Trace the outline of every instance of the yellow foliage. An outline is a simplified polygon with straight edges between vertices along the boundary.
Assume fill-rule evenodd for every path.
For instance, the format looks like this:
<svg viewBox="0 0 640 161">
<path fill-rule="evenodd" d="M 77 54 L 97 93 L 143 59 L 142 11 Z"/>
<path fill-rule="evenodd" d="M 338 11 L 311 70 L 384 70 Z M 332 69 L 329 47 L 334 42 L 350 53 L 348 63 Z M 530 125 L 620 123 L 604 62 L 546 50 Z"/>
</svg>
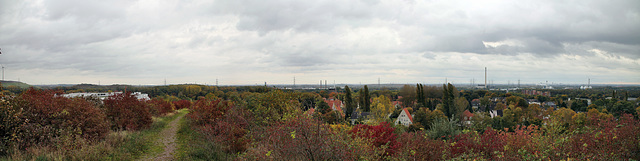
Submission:
<svg viewBox="0 0 640 161">
<path fill-rule="evenodd" d="M 371 112 L 373 113 L 374 117 L 374 121 L 379 123 L 380 122 L 388 121 L 388 115 L 392 113 L 394 109 L 395 109 L 390 100 L 383 95 L 380 95 L 380 96 L 373 98 Z"/>
<path fill-rule="evenodd" d="M 561 108 L 553 112 L 553 116 L 552 117 L 557 120 L 561 122 L 562 123 L 569 123 L 573 122 L 572 119 L 572 117 L 576 114 L 573 110 L 566 108 Z"/>
</svg>

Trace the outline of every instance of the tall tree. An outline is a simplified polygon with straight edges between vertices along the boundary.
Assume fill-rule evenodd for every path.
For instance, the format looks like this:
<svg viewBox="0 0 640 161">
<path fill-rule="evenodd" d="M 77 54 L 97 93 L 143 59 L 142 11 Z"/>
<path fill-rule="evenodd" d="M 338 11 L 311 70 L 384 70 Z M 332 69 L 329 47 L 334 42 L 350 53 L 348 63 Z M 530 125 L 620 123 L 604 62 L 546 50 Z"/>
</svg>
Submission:
<svg viewBox="0 0 640 161">
<path fill-rule="evenodd" d="M 404 107 L 411 107 L 416 99 L 416 92 L 415 87 L 414 87 L 411 85 L 404 85 L 399 92 L 399 95 L 402 96 L 402 99 L 400 99 Z"/>
<path fill-rule="evenodd" d="M 350 88 L 347 86 L 345 86 L 345 90 L 344 103 L 346 108 L 345 113 L 345 119 L 349 119 L 350 118 L 355 106 L 352 95 Z"/>
<path fill-rule="evenodd" d="M 453 114 L 461 120 L 462 120 L 462 113 L 470 107 L 467 99 L 463 97 L 457 97 L 454 102 L 455 108 L 455 110 Z M 471 110 L 469 110 L 469 112 L 474 112 Z"/>
<path fill-rule="evenodd" d="M 395 107 L 392 105 L 391 100 L 383 95 L 379 96 L 374 98 L 372 103 L 371 111 L 373 114 L 374 118 L 376 122 L 381 122 L 388 121 L 389 119 L 388 115 L 394 112 Z"/>
<path fill-rule="evenodd" d="M 370 93 L 368 89 L 368 87 L 366 84 L 364 87 L 364 105 L 363 109 L 365 112 L 369 112 L 371 107 L 371 98 Z"/>
<path fill-rule="evenodd" d="M 357 107 L 360 108 L 362 110 L 363 110 L 365 102 L 364 96 L 365 94 L 364 95 L 364 90 L 362 89 L 358 91 L 357 102 L 358 100 Z"/>
<path fill-rule="evenodd" d="M 448 83 L 446 84 L 448 85 L 443 85 L 443 100 L 442 104 L 445 115 L 449 118 L 451 118 L 456 112 L 455 113 L 456 109 L 454 102 L 455 97 L 454 92 L 455 88 L 452 84 Z"/>
<path fill-rule="evenodd" d="M 425 94 L 424 91 L 424 86 L 421 84 L 417 84 L 416 92 L 417 94 L 417 103 L 423 107 L 428 107 Z M 420 107 L 419 105 L 418 107 Z"/>
</svg>

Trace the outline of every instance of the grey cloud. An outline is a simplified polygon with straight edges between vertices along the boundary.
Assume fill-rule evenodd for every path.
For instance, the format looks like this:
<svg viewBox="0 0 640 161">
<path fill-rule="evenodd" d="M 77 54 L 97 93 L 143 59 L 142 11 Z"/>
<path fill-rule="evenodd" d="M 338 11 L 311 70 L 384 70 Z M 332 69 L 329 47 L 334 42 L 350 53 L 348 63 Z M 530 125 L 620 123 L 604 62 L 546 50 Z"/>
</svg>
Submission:
<svg viewBox="0 0 640 161">
<path fill-rule="evenodd" d="M 309 31 L 318 31 L 322 32 L 330 30 L 339 25 L 353 25 L 355 26 L 368 24 L 369 19 L 373 18 L 373 11 L 369 8 L 375 5 L 374 1 L 339 1 L 335 0 L 317 1 L 312 2 L 306 1 L 285 0 L 269 1 L 235 0 L 220 0 L 213 4 L 214 13 L 232 14 L 237 15 L 241 19 L 237 26 L 241 30 L 254 30 L 264 34 L 273 31 L 293 30 L 306 32 Z"/>
<path fill-rule="evenodd" d="M 55 0 L 38 2 L 30 1 L 0 1 L 0 45 L 3 49 L 2 62 L 23 69 L 45 68 L 53 70 L 69 69 L 129 77 L 168 75 L 186 77 L 223 70 L 238 74 L 245 70 L 269 73 L 272 67 L 283 73 L 292 72 L 310 73 L 344 70 L 346 75 L 365 70 L 391 72 L 404 72 L 410 78 L 420 77 L 406 73 L 433 73 L 441 77 L 447 74 L 429 71 L 414 72 L 417 68 L 451 65 L 461 69 L 474 68 L 488 60 L 474 60 L 476 64 L 461 64 L 457 57 L 466 56 L 485 58 L 496 55 L 512 58 L 514 60 L 497 60 L 493 63 L 518 62 L 522 69 L 534 68 L 541 62 L 530 60 L 530 56 L 550 61 L 560 58 L 569 61 L 590 58 L 586 65 L 605 69 L 631 71 L 640 57 L 640 7 L 640 1 L 631 0 L 613 1 L 477 1 L 340 1 L 336 0 L 302 1 L 289 0 L 261 1 L 248 0 L 184 1 L 81 1 Z M 599 55 L 592 53 L 593 48 L 610 55 L 611 59 L 604 62 L 591 61 Z M 518 45 L 486 46 L 482 42 L 516 41 Z M 619 68 L 610 62 L 624 62 L 629 68 Z M 423 66 L 425 62 L 434 66 Z M 564 58 L 573 56 L 577 59 Z"/>
</svg>

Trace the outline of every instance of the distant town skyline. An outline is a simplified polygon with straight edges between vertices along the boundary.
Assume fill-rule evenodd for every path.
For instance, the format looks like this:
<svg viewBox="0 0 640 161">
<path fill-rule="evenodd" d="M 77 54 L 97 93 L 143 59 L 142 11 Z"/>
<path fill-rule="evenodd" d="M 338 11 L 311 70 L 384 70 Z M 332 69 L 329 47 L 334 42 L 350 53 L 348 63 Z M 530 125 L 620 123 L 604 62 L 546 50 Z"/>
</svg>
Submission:
<svg viewBox="0 0 640 161">
<path fill-rule="evenodd" d="M 273 1 L 199 0 L 186 2 L 173 0 L 161 2 L 116 0 L 112 1 L 78 1 L 55 0 L 51 1 L 0 1 L 0 63 L 4 68 L 5 80 L 21 81 L 32 85 L 49 84 L 75 84 L 84 83 L 108 85 L 112 84 L 157 85 L 189 83 L 231 85 L 278 84 L 292 84 L 294 76 L 297 84 L 319 84 L 319 80 L 350 84 L 377 84 L 380 77 L 381 83 L 413 84 L 417 83 L 438 84 L 447 81 L 459 84 L 468 84 L 475 78 L 475 84 L 484 84 L 484 68 L 488 67 L 488 80 L 496 84 L 516 83 L 519 79 L 522 84 L 552 83 L 573 84 L 586 84 L 589 77 L 592 84 L 640 84 L 640 1 L 632 0 L 610 1 L 547 1 L 543 0 L 509 1 L 340 1 L 336 0 L 302 1 L 281 0 Z"/>
</svg>

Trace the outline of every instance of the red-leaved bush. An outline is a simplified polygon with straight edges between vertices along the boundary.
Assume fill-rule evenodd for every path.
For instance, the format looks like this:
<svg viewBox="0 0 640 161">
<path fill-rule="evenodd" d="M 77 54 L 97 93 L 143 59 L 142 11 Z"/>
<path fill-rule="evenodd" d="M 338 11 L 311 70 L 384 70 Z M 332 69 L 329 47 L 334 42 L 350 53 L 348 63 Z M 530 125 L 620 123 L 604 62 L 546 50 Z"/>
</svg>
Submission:
<svg viewBox="0 0 640 161">
<path fill-rule="evenodd" d="M 150 112 L 155 116 L 161 116 L 170 113 L 174 111 L 174 107 L 171 102 L 156 98 L 146 102 L 149 104 Z"/>
<path fill-rule="evenodd" d="M 178 101 L 174 101 L 172 102 L 175 107 L 175 110 L 177 110 L 185 108 L 190 108 L 192 104 L 191 101 L 185 100 L 180 100 Z"/>
<path fill-rule="evenodd" d="M 16 118 L 22 123 L 11 130 L 16 132 L 14 142 L 21 148 L 27 148 L 36 145 L 52 146 L 57 144 L 56 140 L 61 140 L 60 137 L 65 137 L 69 139 L 75 139 L 76 136 L 91 141 L 99 140 L 104 138 L 108 132 L 108 125 L 105 114 L 92 103 L 80 98 L 66 98 L 58 95 L 59 92 L 48 90 L 37 90 L 32 88 L 24 92 L 18 96 L 9 100 L 11 108 L 21 111 Z"/>
<path fill-rule="evenodd" d="M 428 138 L 424 133 L 420 132 L 408 132 L 401 134 L 398 138 L 398 143 L 401 145 L 398 151 L 401 152 L 397 156 L 399 160 L 430 160 L 428 161 L 437 160 L 441 160 L 445 157 L 450 156 L 450 148 L 447 142 L 442 140 Z"/>
<path fill-rule="evenodd" d="M 137 99 L 137 98 L 128 92 L 126 93 L 116 94 L 105 99 L 104 104 L 106 110 L 106 114 L 108 118 L 112 124 L 112 129 L 117 130 L 138 130 L 150 127 L 152 120 L 152 116 L 150 112 L 149 108 L 145 102 Z"/>
<path fill-rule="evenodd" d="M 380 158 L 375 156 L 375 150 L 371 149 L 370 144 L 363 143 L 370 141 L 367 139 L 355 139 L 348 137 L 347 133 L 341 133 L 333 130 L 327 125 L 318 120 L 310 118 L 306 116 L 301 115 L 270 126 L 255 130 L 253 137 L 256 142 L 247 152 L 245 160 L 376 160 Z"/>
<path fill-rule="evenodd" d="M 539 136 L 539 131 L 536 125 L 526 126 L 521 126 L 517 125 L 513 132 L 497 131 L 488 126 L 482 135 L 474 132 L 457 135 L 452 142 L 451 147 L 452 156 L 455 157 L 466 155 L 465 157 L 490 159 L 491 160 L 503 159 L 510 160 L 519 160 L 523 153 L 536 153 L 535 140 L 532 138 Z"/>
<path fill-rule="evenodd" d="M 640 121 L 629 114 L 625 114 L 616 120 L 612 118 L 603 119 L 593 118 L 592 123 L 583 130 L 576 133 L 569 139 L 565 141 L 566 143 L 562 146 L 557 148 L 565 152 L 559 157 L 569 157 L 581 160 L 587 159 L 600 160 L 606 160 L 611 159 L 616 160 L 625 158 L 629 158 L 637 160 L 640 159 Z"/>
<path fill-rule="evenodd" d="M 191 121 L 194 126 L 206 139 L 214 142 L 222 146 L 225 152 L 234 154 L 240 152 L 245 151 L 250 140 L 245 137 L 250 120 L 250 113 L 243 109 L 235 106 L 229 101 L 201 99 L 193 104 L 191 112 L 187 116 Z"/>
<path fill-rule="evenodd" d="M 399 145 L 396 140 L 396 135 L 394 132 L 393 134 L 394 128 L 390 126 L 387 122 L 383 122 L 378 125 L 374 126 L 368 125 L 357 125 L 352 129 L 350 133 L 354 136 L 368 138 L 372 139 L 373 146 L 379 148 L 385 146 L 384 152 L 383 156 L 393 156 L 396 152 L 399 147 Z"/>
</svg>

